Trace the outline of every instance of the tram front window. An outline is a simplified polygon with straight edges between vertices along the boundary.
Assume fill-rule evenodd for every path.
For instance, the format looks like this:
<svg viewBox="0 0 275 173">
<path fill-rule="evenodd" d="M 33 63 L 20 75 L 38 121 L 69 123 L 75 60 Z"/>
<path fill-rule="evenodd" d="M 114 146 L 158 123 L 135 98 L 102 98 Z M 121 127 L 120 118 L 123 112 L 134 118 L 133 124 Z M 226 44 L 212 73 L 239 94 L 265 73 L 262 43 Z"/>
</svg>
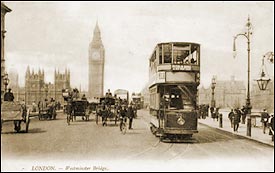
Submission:
<svg viewBox="0 0 275 173">
<path fill-rule="evenodd" d="M 188 93 L 182 91 L 179 87 L 174 87 L 174 86 L 172 87 L 167 87 L 165 88 L 165 92 L 162 96 L 162 106 L 166 105 L 165 106 L 166 109 L 177 110 L 192 110 L 193 108 L 192 101 L 190 100 L 190 96 L 185 95 Z"/>
<path fill-rule="evenodd" d="M 180 94 L 172 94 L 171 96 L 170 109 L 183 109 L 183 101 Z"/>
</svg>

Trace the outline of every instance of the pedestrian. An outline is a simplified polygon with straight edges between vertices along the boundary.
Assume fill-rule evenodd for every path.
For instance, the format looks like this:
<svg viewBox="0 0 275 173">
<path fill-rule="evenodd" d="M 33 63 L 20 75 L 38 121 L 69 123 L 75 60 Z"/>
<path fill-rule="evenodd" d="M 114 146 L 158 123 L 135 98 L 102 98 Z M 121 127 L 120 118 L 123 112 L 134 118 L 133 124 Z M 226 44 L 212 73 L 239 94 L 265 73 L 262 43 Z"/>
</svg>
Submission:
<svg viewBox="0 0 275 173">
<path fill-rule="evenodd" d="M 233 128 L 233 126 L 234 122 L 233 124 L 234 112 L 232 108 L 228 115 L 228 117 L 230 121 L 231 128 Z"/>
<path fill-rule="evenodd" d="M 32 112 L 36 112 L 36 109 L 37 107 L 34 101 L 32 104 Z"/>
<path fill-rule="evenodd" d="M 218 122 L 219 116 L 219 108 L 216 108 L 215 113 L 215 117 L 217 120 Z"/>
<path fill-rule="evenodd" d="M 269 135 L 273 136 L 272 137 L 272 141 L 274 141 L 274 116 L 275 115 L 271 114 L 269 124 L 269 128 L 270 132 L 269 130 Z"/>
<path fill-rule="evenodd" d="M 7 91 L 4 95 L 4 101 L 8 101 L 12 102 L 14 100 L 14 96 L 12 92 L 11 91 L 11 87 L 10 89 L 9 87 L 8 92 Z"/>
<path fill-rule="evenodd" d="M 127 112 L 127 113 L 129 120 L 129 129 L 133 129 L 132 126 L 132 124 L 134 116 L 134 111 L 132 105 L 129 105 Z"/>
<path fill-rule="evenodd" d="M 211 118 L 213 119 L 214 122 L 215 117 L 214 110 L 216 109 L 214 107 L 210 107 Z"/>
<path fill-rule="evenodd" d="M 242 124 L 245 124 L 246 117 L 248 112 L 247 111 L 246 107 L 244 105 L 242 109 L 241 108 L 242 114 Z"/>
<path fill-rule="evenodd" d="M 238 132 L 239 125 L 241 116 L 238 110 L 239 109 L 235 109 L 234 112 L 234 116 L 233 120 L 234 124 L 234 132 Z"/>
<path fill-rule="evenodd" d="M 122 107 L 119 113 L 120 117 L 120 131 L 122 131 L 122 126 L 124 120 L 125 124 L 127 120 L 126 115 L 127 117 L 126 113 L 127 114 L 126 106 L 124 105 L 122 105 Z"/>
<path fill-rule="evenodd" d="M 269 117 L 270 117 L 266 110 L 267 109 L 263 109 L 263 112 L 261 114 L 261 120 L 263 128 L 263 133 L 265 134 L 266 129 L 268 124 L 267 125 L 268 121 Z"/>
</svg>

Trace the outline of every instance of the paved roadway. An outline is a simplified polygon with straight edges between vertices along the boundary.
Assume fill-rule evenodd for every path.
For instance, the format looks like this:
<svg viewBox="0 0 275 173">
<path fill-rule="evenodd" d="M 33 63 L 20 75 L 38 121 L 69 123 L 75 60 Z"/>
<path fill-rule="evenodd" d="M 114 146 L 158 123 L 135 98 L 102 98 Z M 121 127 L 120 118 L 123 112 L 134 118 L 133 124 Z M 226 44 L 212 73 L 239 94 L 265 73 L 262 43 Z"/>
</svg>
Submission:
<svg viewBox="0 0 275 173">
<path fill-rule="evenodd" d="M 65 160 L 70 161 L 86 161 L 84 165 L 89 161 L 92 163 L 100 161 L 106 166 L 109 171 L 124 170 L 158 170 L 199 171 L 274 171 L 274 148 L 241 137 L 199 124 L 199 133 L 192 136 L 195 142 L 191 143 L 162 143 L 156 137 L 152 135 L 149 129 L 149 123 L 150 119 L 148 111 L 140 110 L 138 113 L 138 118 L 133 120 L 133 130 L 128 130 L 125 135 L 121 134 L 118 126 L 114 126 L 114 122 L 109 122 L 107 127 L 103 127 L 101 124 L 97 125 L 92 115 L 92 120 L 85 122 L 79 116 L 77 121 L 68 126 L 64 114 L 58 114 L 57 120 L 41 121 L 35 118 L 30 121 L 29 133 L 14 133 L 12 123 L 7 123 L 3 125 L 3 130 L 1 136 L 1 170 L 12 170 L 13 165 L 9 163 L 18 161 L 20 169 L 34 169 L 22 164 L 30 161 L 32 168 L 36 160 L 38 165 L 50 162 L 54 160 L 59 163 Z M 66 168 L 61 167 L 61 171 Z M 116 164 L 115 168 L 112 164 Z"/>
</svg>

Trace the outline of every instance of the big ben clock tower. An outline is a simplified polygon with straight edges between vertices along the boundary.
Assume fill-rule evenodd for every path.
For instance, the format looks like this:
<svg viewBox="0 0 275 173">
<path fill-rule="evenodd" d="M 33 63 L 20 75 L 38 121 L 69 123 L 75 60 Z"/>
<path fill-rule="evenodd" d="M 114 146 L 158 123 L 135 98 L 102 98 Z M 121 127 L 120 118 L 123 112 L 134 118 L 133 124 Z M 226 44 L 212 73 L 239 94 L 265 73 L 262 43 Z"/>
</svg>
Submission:
<svg viewBox="0 0 275 173">
<path fill-rule="evenodd" d="M 93 39 L 89 46 L 89 83 L 88 90 L 89 98 L 100 97 L 102 97 L 104 93 L 103 94 L 104 82 L 104 71 L 105 55 L 105 51 L 101 38 L 100 30 L 98 26 L 98 23 L 96 23 L 96 28 L 95 26 L 94 32 Z"/>
</svg>

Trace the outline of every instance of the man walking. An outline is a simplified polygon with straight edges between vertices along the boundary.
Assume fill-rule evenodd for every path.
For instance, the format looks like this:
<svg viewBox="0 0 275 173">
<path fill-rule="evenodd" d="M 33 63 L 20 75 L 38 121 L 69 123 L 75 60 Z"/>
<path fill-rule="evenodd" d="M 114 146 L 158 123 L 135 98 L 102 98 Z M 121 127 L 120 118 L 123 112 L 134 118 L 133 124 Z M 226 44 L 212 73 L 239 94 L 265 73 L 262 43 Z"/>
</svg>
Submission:
<svg viewBox="0 0 275 173">
<path fill-rule="evenodd" d="M 230 121 L 231 128 L 233 128 L 233 123 L 234 113 L 232 108 L 230 112 L 228 115 L 228 117 Z"/>
<path fill-rule="evenodd" d="M 132 126 L 132 124 L 134 116 L 134 111 L 132 105 L 132 103 L 128 108 L 127 112 L 129 120 L 129 129 L 133 129 Z"/>
<path fill-rule="evenodd" d="M 263 109 L 263 112 L 261 114 L 261 120 L 263 128 L 263 134 L 264 132 L 264 135 L 266 130 L 269 117 L 270 117 L 266 110 L 267 109 Z"/>
</svg>

